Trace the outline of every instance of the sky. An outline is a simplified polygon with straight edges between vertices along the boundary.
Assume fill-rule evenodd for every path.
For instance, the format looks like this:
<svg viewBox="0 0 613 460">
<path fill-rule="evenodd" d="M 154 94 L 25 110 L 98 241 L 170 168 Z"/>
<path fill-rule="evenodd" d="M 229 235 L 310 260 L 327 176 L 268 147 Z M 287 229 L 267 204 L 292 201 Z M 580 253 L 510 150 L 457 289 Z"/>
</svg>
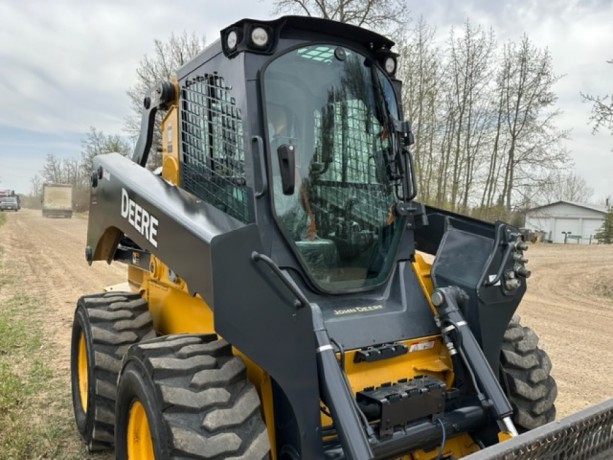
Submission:
<svg viewBox="0 0 613 460">
<path fill-rule="evenodd" d="M 30 193 L 32 176 L 40 171 L 48 154 L 69 159 L 80 158 L 81 144 L 91 126 L 108 134 L 125 135 L 123 128 L 130 109 L 126 91 L 136 83 L 136 70 L 145 55 L 152 56 L 154 39 L 167 40 L 173 32 L 204 35 L 208 44 L 219 37 L 219 30 L 245 17 L 267 19 L 273 18 L 274 1 L 268 0 L 226 0 L 222 2 L 190 0 L 167 2 L 156 0 L 52 0 L 0 0 L 0 180 L 0 189 L 13 189 L 19 193 Z M 461 28 L 466 19 L 486 29 L 492 28 L 499 43 L 519 39 L 526 33 L 536 46 L 549 49 L 553 58 L 554 73 L 563 76 L 554 88 L 559 99 L 557 106 L 563 113 L 558 122 L 560 129 L 570 130 L 570 139 L 564 142 L 574 162 L 573 172 L 584 179 L 594 191 L 593 203 L 601 203 L 607 197 L 613 197 L 613 136 L 604 130 L 594 135 L 589 124 L 590 104 L 582 102 L 580 92 L 597 95 L 613 94 L 613 65 L 605 62 L 613 58 L 613 0 L 430 0 L 426 2 L 408 1 L 413 19 L 423 15 L 427 23 L 436 28 L 443 41 L 452 26 Z"/>
</svg>

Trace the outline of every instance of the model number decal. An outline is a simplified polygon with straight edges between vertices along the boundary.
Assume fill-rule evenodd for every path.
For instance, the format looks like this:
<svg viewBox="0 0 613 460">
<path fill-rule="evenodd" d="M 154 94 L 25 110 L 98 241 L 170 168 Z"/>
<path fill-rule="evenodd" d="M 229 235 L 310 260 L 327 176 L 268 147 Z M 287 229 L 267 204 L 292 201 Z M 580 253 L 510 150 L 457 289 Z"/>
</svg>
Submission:
<svg viewBox="0 0 613 460">
<path fill-rule="evenodd" d="M 435 344 L 435 340 L 429 340 L 427 341 L 419 342 L 411 344 L 409 348 L 409 352 L 413 352 L 426 350 L 431 349 L 433 348 Z"/>
<path fill-rule="evenodd" d="M 368 305 L 370 306 L 348 307 L 349 308 L 335 309 L 333 310 L 335 316 L 351 314 L 368 312 L 372 311 L 383 310 L 384 309 L 383 305 Z"/>
<path fill-rule="evenodd" d="M 126 219 L 133 227 L 155 247 L 158 247 L 157 239 L 158 223 L 158 219 L 130 198 L 127 191 L 122 187 L 121 206 L 121 216 Z"/>
</svg>

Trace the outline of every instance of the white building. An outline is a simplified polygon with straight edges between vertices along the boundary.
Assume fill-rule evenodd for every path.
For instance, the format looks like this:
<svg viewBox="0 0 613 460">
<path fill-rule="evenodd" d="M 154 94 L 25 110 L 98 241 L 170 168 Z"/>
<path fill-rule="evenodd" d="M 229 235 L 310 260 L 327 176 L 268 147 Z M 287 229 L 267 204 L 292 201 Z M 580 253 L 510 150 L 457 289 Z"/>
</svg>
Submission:
<svg viewBox="0 0 613 460">
<path fill-rule="evenodd" d="M 578 244 L 576 243 L 588 244 L 593 241 L 593 237 L 597 230 L 602 226 L 607 209 L 606 207 L 575 203 L 567 201 L 559 201 L 550 204 L 530 209 L 526 214 L 525 227 L 532 230 L 543 232 L 545 240 L 557 243 Z"/>
</svg>

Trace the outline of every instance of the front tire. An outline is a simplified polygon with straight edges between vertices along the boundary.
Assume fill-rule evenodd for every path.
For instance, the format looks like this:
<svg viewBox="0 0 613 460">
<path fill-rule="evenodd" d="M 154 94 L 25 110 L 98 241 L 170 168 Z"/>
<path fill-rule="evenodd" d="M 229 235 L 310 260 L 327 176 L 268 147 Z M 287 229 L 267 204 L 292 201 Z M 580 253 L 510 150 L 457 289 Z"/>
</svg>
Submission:
<svg viewBox="0 0 613 460">
<path fill-rule="evenodd" d="M 546 352 L 538 347 L 539 338 L 529 327 L 525 327 L 520 324 L 520 317 L 515 315 L 509 324 L 505 333 L 502 347 L 501 360 L 501 378 L 503 387 L 514 410 L 513 420 L 519 432 L 524 432 L 538 427 L 554 420 L 556 415 L 555 400 L 557 396 L 557 385 L 551 374 L 551 361 Z"/>
<path fill-rule="evenodd" d="M 143 339 L 155 337 L 147 302 L 136 293 L 108 292 L 94 295 L 81 297 L 78 301 L 73 323 L 71 350 L 71 380 L 73 409 L 78 430 L 85 442 L 89 451 L 103 450 L 112 447 L 114 440 L 114 417 L 117 379 L 123 356 L 129 347 Z"/>
<path fill-rule="evenodd" d="M 267 459 L 270 448 L 267 431 L 260 414 L 260 400 L 254 387 L 247 379 L 245 366 L 241 358 L 234 356 L 229 344 L 213 335 L 171 335 L 142 343 L 131 348 L 125 357 L 120 377 L 117 397 L 115 442 L 116 458 L 129 460 L 181 458 L 205 459 Z"/>
</svg>

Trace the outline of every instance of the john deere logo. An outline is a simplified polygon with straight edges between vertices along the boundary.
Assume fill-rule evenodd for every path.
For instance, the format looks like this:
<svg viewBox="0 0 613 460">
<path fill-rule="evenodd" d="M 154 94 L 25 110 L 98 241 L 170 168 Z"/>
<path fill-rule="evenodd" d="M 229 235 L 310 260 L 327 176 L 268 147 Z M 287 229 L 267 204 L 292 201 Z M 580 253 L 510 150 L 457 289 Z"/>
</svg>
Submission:
<svg viewBox="0 0 613 460">
<path fill-rule="evenodd" d="M 158 223 L 158 219 L 129 197 L 128 192 L 122 187 L 121 206 L 121 216 L 126 219 L 133 227 L 155 247 L 158 247 L 157 239 Z"/>
</svg>

